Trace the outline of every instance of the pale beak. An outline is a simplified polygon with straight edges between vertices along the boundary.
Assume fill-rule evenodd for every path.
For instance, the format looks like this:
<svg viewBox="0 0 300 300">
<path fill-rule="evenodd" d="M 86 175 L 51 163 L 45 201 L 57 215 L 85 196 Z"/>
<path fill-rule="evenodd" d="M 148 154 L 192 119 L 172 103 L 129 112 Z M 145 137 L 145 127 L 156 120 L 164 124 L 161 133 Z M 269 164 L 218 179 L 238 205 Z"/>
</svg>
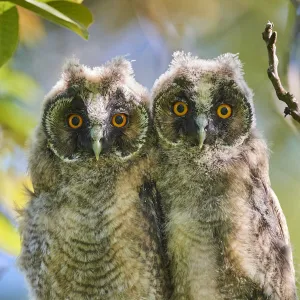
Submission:
<svg viewBox="0 0 300 300">
<path fill-rule="evenodd" d="M 98 159 L 99 161 L 99 156 L 102 150 L 102 145 L 103 131 L 101 126 L 97 125 L 96 125 L 91 128 L 92 147 L 93 150 L 97 161 Z"/>
<path fill-rule="evenodd" d="M 198 127 L 199 145 L 200 150 L 203 146 L 204 142 L 206 138 L 206 128 L 208 124 L 208 121 L 206 116 L 204 115 L 199 115 L 196 119 L 196 123 Z"/>
</svg>

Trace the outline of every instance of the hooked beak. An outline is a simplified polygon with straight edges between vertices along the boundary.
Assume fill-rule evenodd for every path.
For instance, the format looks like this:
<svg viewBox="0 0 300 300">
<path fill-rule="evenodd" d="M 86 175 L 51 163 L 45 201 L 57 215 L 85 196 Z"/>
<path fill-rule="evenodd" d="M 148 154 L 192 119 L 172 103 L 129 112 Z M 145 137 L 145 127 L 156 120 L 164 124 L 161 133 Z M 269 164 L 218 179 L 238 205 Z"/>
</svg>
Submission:
<svg viewBox="0 0 300 300">
<path fill-rule="evenodd" d="M 91 128 L 92 147 L 93 150 L 97 161 L 98 159 L 99 161 L 99 156 L 102 150 L 102 145 L 103 131 L 101 126 L 97 125 L 96 125 Z"/>
<path fill-rule="evenodd" d="M 197 131 L 199 139 L 199 148 L 201 149 L 203 146 L 206 136 L 206 128 L 208 124 L 208 121 L 206 116 L 202 114 L 203 115 L 199 115 L 196 119 L 196 123 L 198 127 L 198 131 Z"/>
</svg>

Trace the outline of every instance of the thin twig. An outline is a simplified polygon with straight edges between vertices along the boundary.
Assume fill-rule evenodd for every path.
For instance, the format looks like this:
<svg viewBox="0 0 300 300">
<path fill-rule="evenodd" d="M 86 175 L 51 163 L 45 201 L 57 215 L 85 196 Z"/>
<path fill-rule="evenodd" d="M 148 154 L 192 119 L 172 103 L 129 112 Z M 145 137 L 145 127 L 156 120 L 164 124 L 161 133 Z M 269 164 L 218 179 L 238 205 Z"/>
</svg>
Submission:
<svg viewBox="0 0 300 300">
<path fill-rule="evenodd" d="M 269 20 L 262 35 L 263 40 L 266 42 L 268 54 L 269 62 L 269 66 L 267 71 L 269 79 L 270 79 L 276 92 L 278 99 L 286 103 L 287 106 L 284 111 L 285 116 L 290 114 L 296 121 L 300 123 L 300 109 L 297 101 L 295 97 L 290 93 L 285 90 L 282 85 L 278 73 L 278 62 L 279 64 L 278 58 L 276 54 L 276 47 L 277 33 L 275 30 L 273 33 L 273 24 Z"/>
</svg>

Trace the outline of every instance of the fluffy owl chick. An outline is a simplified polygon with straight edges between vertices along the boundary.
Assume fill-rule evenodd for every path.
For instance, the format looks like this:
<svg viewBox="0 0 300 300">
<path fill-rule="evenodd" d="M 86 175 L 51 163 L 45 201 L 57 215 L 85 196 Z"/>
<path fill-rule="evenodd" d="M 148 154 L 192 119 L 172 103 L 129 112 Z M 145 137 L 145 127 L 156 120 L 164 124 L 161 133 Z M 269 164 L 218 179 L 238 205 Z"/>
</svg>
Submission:
<svg viewBox="0 0 300 300">
<path fill-rule="evenodd" d="M 156 207 L 157 203 L 148 172 L 151 165 L 151 156 L 147 154 L 151 140 L 149 136 L 149 118 L 146 91 L 134 79 L 130 62 L 122 58 L 118 58 L 100 67 L 91 69 L 74 60 L 66 64 L 61 79 L 45 99 L 43 114 L 30 151 L 29 168 L 35 192 L 25 208 L 21 222 L 22 250 L 19 263 L 29 283 L 32 299 L 115 299 L 166 299 L 165 279 L 163 271 L 162 246 L 159 231 L 159 218 Z"/>
<path fill-rule="evenodd" d="M 268 170 L 268 153 L 265 143 L 256 132 L 252 94 L 244 80 L 240 61 L 236 55 L 226 54 L 212 60 L 203 60 L 177 51 L 167 72 L 156 81 L 153 90 L 152 105 L 154 124 L 159 140 L 160 154 L 160 167 L 157 171 L 157 187 L 161 195 L 163 209 L 166 216 L 166 228 L 167 246 L 170 257 L 172 278 L 175 288 L 173 299 L 205 300 L 214 299 L 259 299 L 286 300 L 296 299 L 294 269 L 287 225 L 279 203 L 270 185 Z"/>
</svg>

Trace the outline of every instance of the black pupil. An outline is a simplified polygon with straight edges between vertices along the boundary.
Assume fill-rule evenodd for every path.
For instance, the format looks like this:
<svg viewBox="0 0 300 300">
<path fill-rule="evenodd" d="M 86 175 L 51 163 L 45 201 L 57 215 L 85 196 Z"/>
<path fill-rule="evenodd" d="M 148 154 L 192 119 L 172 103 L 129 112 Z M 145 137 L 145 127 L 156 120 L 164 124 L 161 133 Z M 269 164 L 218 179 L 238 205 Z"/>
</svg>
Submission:
<svg viewBox="0 0 300 300">
<path fill-rule="evenodd" d="M 79 117 L 75 116 L 72 118 L 72 123 L 74 126 L 78 126 L 80 123 L 80 121 Z"/>
<path fill-rule="evenodd" d="M 180 113 L 183 113 L 185 109 L 184 105 L 183 104 L 179 104 L 177 107 L 177 111 Z"/>
<path fill-rule="evenodd" d="M 119 115 L 115 117 L 115 120 L 116 124 L 120 125 L 121 124 L 123 123 L 123 116 Z"/>
<path fill-rule="evenodd" d="M 221 110 L 221 114 L 223 115 L 227 115 L 228 111 L 228 108 L 226 107 L 222 107 Z"/>
</svg>

